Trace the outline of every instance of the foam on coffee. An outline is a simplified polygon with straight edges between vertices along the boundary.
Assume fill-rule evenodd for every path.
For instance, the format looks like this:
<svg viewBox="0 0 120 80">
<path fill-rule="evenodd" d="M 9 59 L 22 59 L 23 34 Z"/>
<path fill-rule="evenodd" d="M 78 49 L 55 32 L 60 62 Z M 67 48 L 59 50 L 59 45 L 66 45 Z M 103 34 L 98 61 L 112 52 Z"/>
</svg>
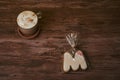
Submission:
<svg viewBox="0 0 120 80">
<path fill-rule="evenodd" d="M 24 11 L 20 13 L 17 18 L 17 22 L 20 27 L 24 29 L 30 29 L 34 27 L 34 25 L 35 27 L 38 21 L 38 17 L 34 12 L 30 11 Z"/>
</svg>

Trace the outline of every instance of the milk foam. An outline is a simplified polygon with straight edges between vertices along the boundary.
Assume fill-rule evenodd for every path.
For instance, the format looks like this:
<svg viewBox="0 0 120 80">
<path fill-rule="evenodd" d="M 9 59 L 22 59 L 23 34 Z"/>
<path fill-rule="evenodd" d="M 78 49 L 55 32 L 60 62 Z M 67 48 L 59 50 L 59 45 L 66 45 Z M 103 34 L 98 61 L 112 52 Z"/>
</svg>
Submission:
<svg viewBox="0 0 120 80">
<path fill-rule="evenodd" d="M 30 11 L 24 11 L 20 13 L 17 18 L 17 22 L 20 27 L 24 29 L 30 29 L 34 27 L 37 23 L 38 22 L 38 18 L 36 14 L 34 12 Z"/>
</svg>

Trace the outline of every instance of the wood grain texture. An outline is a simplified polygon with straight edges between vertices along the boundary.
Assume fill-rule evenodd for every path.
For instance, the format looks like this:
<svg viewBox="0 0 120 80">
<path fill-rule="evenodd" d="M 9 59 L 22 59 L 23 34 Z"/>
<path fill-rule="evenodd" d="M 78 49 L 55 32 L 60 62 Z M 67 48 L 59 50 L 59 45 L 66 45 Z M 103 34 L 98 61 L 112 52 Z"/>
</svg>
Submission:
<svg viewBox="0 0 120 80">
<path fill-rule="evenodd" d="M 0 0 L 0 80 L 89 80 L 120 80 L 120 0 Z M 73 31 L 78 31 L 80 34 L 80 41 L 81 45 L 80 46 L 81 50 L 85 53 L 88 59 L 90 65 L 88 70 L 84 71 L 72 72 L 65 74 L 62 69 L 63 59 L 63 53 L 71 48 L 67 42 L 66 43 L 65 36 L 66 34 Z M 19 37 L 16 31 L 17 26 L 16 22 L 16 18 L 19 13 L 24 10 L 31 10 L 36 12 L 40 10 L 44 14 L 42 15 L 43 17 L 41 21 L 40 19 L 39 25 L 41 26 L 42 30 L 39 36 L 36 38 L 32 40 L 26 40 Z"/>
</svg>

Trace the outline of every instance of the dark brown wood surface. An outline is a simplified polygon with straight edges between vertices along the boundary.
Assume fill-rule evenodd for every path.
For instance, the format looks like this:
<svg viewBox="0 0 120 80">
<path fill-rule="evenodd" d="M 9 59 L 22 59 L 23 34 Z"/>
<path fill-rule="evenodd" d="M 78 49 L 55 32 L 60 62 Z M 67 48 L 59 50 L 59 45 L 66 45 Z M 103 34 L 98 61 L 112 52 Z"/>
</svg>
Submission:
<svg viewBox="0 0 120 80">
<path fill-rule="evenodd" d="M 0 80 L 120 80 L 120 0 L 0 0 Z M 66 74 L 64 73 L 62 69 L 63 61 L 63 53 L 71 48 L 67 42 L 66 43 L 65 36 L 66 34 L 73 31 L 75 31 L 79 32 L 80 40 L 81 45 L 80 46 L 81 49 L 86 55 L 88 62 L 89 66 L 88 70 L 84 71 L 71 72 Z M 17 26 L 16 19 L 17 15 L 24 10 L 31 10 L 37 12 L 42 10 L 43 16 L 42 20 L 40 20 L 39 25 L 41 26 L 42 30 L 40 34 L 37 38 L 30 40 L 26 40 L 19 37 L 16 30 Z"/>
</svg>

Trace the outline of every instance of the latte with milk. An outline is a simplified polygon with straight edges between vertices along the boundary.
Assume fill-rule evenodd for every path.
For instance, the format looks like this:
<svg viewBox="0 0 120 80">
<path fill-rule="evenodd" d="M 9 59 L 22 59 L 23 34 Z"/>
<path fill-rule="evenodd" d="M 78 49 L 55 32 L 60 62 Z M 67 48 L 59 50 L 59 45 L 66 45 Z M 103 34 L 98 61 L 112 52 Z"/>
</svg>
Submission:
<svg viewBox="0 0 120 80">
<path fill-rule="evenodd" d="M 34 27 L 34 25 L 35 27 L 38 21 L 38 17 L 34 12 L 30 11 L 24 11 L 20 13 L 17 18 L 17 22 L 20 27 L 24 29 L 30 29 Z"/>
</svg>

